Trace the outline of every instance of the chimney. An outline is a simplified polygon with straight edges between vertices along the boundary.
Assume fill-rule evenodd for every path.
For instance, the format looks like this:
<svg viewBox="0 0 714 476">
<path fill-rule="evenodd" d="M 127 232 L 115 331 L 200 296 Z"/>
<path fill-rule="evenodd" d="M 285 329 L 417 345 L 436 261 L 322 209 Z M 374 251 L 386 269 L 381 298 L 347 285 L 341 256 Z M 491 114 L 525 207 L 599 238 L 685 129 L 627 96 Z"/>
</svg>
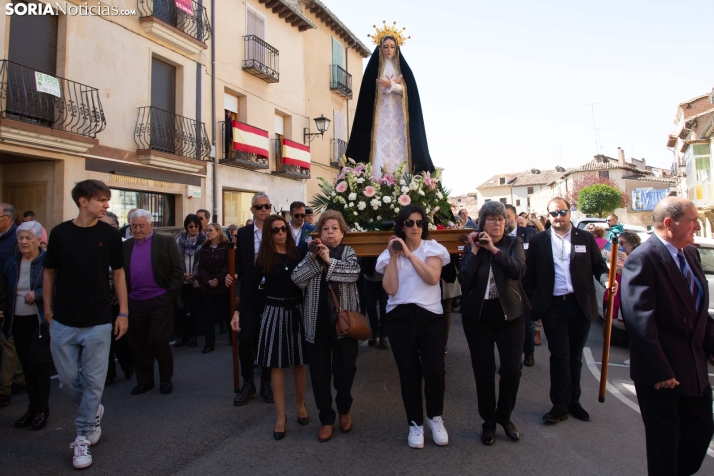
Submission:
<svg viewBox="0 0 714 476">
<path fill-rule="evenodd" d="M 624 150 L 619 147 L 618 148 L 618 155 L 619 165 L 623 166 L 626 165 L 625 160 L 625 154 Z"/>
</svg>

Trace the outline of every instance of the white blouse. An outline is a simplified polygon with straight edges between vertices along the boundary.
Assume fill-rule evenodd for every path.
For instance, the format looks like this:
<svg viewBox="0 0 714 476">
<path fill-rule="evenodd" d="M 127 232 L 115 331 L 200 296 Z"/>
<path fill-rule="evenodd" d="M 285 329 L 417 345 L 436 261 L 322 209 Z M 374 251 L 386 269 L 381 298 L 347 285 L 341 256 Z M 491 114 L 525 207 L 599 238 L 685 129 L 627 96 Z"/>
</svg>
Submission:
<svg viewBox="0 0 714 476">
<path fill-rule="evenodd" d="M 436 314 L 443 314 L 443 308 L 441 302 L 441 290 L 439 284 L 429 285 L 423 281 L 408 259 L 398 255 L 397 259 L 398 279 L 399 286 L 397 293 L 389 296 L 386 309 L 388 313 L 400 304 L 414 304 Z M 450 256 L 445 247 L 434 240 L 422 240 L 421 245 L 411 253 L 425 262 L 428 257 L 436 256 L 440 258 L 443 266 L 450 262 Z M 384 274 L 390 259 L 389 250 L 385 250 L 378 258 L 375 271 Z"/>
</svg>

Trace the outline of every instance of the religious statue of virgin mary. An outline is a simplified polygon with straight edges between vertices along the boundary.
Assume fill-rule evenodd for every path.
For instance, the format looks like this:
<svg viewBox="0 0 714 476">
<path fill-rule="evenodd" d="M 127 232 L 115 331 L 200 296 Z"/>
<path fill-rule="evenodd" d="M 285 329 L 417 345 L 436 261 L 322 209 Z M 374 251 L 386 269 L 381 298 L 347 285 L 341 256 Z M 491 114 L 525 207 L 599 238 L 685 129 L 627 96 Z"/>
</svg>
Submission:
<svg viewBox="0 0 714 476">
<path fill-rule="evenodd" d="M 406 161 L 407 170 L 417 172 L 435 172 L 428 148 L 420 100 L 414 76 L 401 51 L 401 47 L 408 38 L 402 35 L 404 28 L 397 30 L 395 24 L 388 27 L 385 22 L 382 30 L 375 27 L 376 35 L 370 35 L 376 46 L 364 73 L 346 156 L 358 162 L 371 163 L 375 173 L 391 173 Z"/>
</svg>

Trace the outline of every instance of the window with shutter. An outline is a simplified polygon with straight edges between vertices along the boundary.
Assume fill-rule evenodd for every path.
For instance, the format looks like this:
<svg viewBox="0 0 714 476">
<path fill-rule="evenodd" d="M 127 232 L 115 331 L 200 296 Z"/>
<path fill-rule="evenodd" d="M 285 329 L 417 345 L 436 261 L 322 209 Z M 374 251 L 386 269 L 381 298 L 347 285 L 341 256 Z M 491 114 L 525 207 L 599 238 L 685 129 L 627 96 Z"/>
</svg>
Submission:
<svg viewBox="0 0 714 476">
<path fill-rule="evenodd" d="M 246 35 L 254 35 L 262 40 L 265 40 L 265 18 L 261 15 L 252 9 L 253 8 L 247 7 L 246 24 Z"/>
<path fill-rule="evenodd" d="M 173 114 L 175 113 L 176 81 L 176 68 L 173 66 L 156 58 L 152 58 L 151 83 L 151 106 Z"/>
<path fill-rule="evenodd" d="M 234 96 L 224 92 L 224 109 L 229 111 L 237 115 L 238 113 L 238 97 Z"/>
<path fill-rule="evenodd" d="M 343 113 L 337 110 L 333 110 L 333 130 L 334 138 L 339 140 L 346 141 L 347 139 L 346 135 L 345 116 Z"/>
<path fill-rule="evenodd" d="M 274 121 L 275 127 L 275 134 L 277 135 L 284 136 L 284 117 L 276 114 L 275 117 Z"/>
<path fill-rule="evenodd" d="M 332 40 L 332 64 L 340 66 L 344 69 L 344 49 L 342 45 L 338 40 L 333 37 Z"/>
</svg>

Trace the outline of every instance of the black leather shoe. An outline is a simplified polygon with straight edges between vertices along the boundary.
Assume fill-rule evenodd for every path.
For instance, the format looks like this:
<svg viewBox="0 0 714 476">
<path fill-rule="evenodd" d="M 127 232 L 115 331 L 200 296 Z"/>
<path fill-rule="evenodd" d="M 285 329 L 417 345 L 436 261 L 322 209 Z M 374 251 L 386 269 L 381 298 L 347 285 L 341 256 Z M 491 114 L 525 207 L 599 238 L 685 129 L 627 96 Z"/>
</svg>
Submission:
<svg viewBox="0 0 714 476">
<path fill-rule="evenodd" d="M 507 437 L 512 440 L 517 441 L 520 439 L 520 435 L 518 430 L 515 426 L 510 420 L 509 422 L 504 425 L 502 423 L 501 427 L 502 426 Z"/>
<path fill-rule="evenodd" d="M 189 341 L 190 340 L 186 337 L 181 337 L 175 342 L 174 347 L 178 348 L 183 346 L 187 344 Z"/>
<path fill-rule="evenodd" d="M 215 349 L 213 348 L 215 347 L 206 345 L 202 350 L 202 354 L 206 354 L 211 352 Z"/>
<path fill-rule="evenodd" d="M 285 433 L 287 422 L 287 416 L 285 416 L 285 420 L 284 429 L 282 432 L 278 432 L 274 431 L 273 433 L 275 440 L 280 440 L 284 438 L 285 437 Z"/>
<path fill-rule="evenodd" d="M 554 406 L 548 414 L 543 415 L 542 419 L 549 423 L 558 423 L 559 421 L 563 421 L 568 419 L 568 412 L 564 410 L 561 410 L 555 407 Z"/>
<path fill-rule="evenodd" d="M 168 394 L 172 392 L 173 386 L 171 381 L 166 381 L 168 382 L 161 382 L 160 385 L 160 393 L 163 394 Z"/>
<path fill-rule="evenodd" d="M 44 411 L 46 412 L 41 412 L 36 414 L 34 420 L 33 418 L 31 429 L 34 430 L 40 430 L 46 426 L 47 420 L 49 416 L 49 410 Z"/>
<path fill-rule="evenodd" d="M 34 420 L 36 413 L 34 412 L 27 411 L 23 416 L 14 423 L 15 428 L 23 428 L 31 425 Z"/>
<path fill-rule="evenodd" d="M 130 369 L 130 370 L 124 373 L 126 380 L 130 380 L 133 378 L 134 374 L 134 370 L 132 369 Z"/>
<path fill-rule="evenodd" d="M 590 421 L 590 417 L 587 411 L 584 410 L 582 406 L 578 403 L 579 404 L 570 405 L 568 411 L 572 415 L 577 419 L 584 421 Z"/>
<path fill-rule="evenodd" d="M 523 363 L 526 367 L 530 367 L 534 366 L 534 355 L 532 354 L 526 354 Z"/>
<path fill-rule="evenodd" d="M 368 344 L 371 348 L 372 347 L 376 345 L 378 340 L 378 336 L 377 335 L 373 333 L 369 338 L 368 340 Z"/>
<path fill-rule="evenodd" d="M 155 384 L 138 384 L 138 385 L 134 387 L 131 391 L 132 396 L 133 395 L 139 395 L 144 393 L 155 388 Z"/>
<path fill-rule="evenodd" d="M 482 432 L 481 439 L 482 443 L 487 446 L 490 446 L 494 444 L 495 440 L 495 428 L 484 428 Z"/>
<path fill-rule="evenodd" d="M 261 384 L 260 395 L 265 403 L 274 403 L 274 397 L 270 381 L 261 380 Z"/>
<path fill-rule="evenodd" d="M 236 396 L 234 400 L 234 406 L 241 406 L 247 404 L 250 397 L 256 394 L 256 388 L 254 382 L 250 381 L 244 381 L 242 386 L 240 390 Z"/>
<path fill-rule="evenodd" d="M 189 340 L 188 346 L 189 348 L 196 347 L 197 345 L 197 338 L 195 337 L 190 337 Z"/>
<path fill-rule="evenodd" d="M 389 349 L 388 340 L 387 338 L 381 338 L 379 344 L 378 348 L 382 350 L 386 350 Z"/>
<path fill-rule="evenodd" d="M 307 417 L 303 418 L 298 416 L 297 419 L 298 424 L 302 426 L 306 426 L 308 424 L 309 420 L 309 414 Z"/>
</svg>

